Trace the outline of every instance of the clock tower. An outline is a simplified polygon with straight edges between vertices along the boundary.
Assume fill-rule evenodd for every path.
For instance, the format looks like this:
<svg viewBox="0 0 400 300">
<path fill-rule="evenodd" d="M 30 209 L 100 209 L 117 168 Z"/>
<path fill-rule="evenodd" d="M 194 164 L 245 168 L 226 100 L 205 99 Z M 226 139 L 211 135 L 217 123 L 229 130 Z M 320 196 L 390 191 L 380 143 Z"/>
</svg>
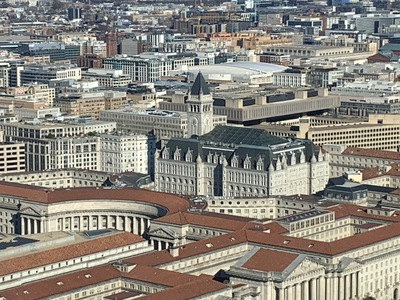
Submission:
<svg viewBox="0 0 400 300">
<path fill-rule="evenodd" d="M 213 118 L 213 98 L 208 86 L 201 72 L 199 72 L 190 90 L 189 95 L 187 102 L 188 128 L 188 136 L 190 137 L 193 135 L 201 136 L 213 130 L 214 129 Z"/>
</svg>

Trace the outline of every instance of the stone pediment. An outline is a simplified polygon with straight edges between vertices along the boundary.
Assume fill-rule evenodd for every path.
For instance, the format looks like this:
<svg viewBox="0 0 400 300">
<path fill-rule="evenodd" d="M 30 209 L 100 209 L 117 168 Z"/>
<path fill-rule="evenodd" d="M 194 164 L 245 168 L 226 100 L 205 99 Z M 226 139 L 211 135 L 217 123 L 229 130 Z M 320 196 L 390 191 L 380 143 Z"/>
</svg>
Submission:
<svg viewBox="0 0 400 300">
<path fill-rule="evenodd" d="M 300 276 L 307 276 L 307 274 L 313 272 L 317 271 L 321 271 L 324 267 L 323 265 L 318 263 L 312 259 L 309 258 L 304 255 L 301 255 L 291 263 L 283 272 L 284 277 L 289 278 Z"/>
<path fill-rule="evenodd" d="M 42 214 L 40 210 L 36 208 L 32 207 L 27 207 L 20 210 L 20 212 L 21 215 L 40 216 L 42 216 Z"/>
<path fill-rule="evenodd" d="M 176 238 L 176 233 L 171 230 L 167 228 L 158 228 L 153 230 L 152 230 L 148 232 L 148 234 L 149 236 L 158 237 L 166 239 L 172 239 L 172 240 Z"/>
<path fill-rule="evenodd" d="M 361 268 L 361 264 L 357 261 L 351 258 L 345 257 L 341 259 L 339 266 L 342 271 L 343 272 L 347 272 L 345 271 L 355 269 L 359 269 Z"/>
</svg>

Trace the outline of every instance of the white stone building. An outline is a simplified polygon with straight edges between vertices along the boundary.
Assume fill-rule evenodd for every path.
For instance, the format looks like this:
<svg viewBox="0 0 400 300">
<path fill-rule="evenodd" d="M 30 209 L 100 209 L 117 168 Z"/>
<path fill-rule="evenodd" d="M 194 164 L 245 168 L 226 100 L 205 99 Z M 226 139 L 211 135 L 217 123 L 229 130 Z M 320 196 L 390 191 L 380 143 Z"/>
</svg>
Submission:
<svg viewBox="0 0 400 300">
<path fill-rule="evenodd" d="M 100 86 L 109 87 L 117 87 L 126 86 L 132 82 L 129 74 L 124 74 L 122 70 L 100 69 L 91 68 L 82 73 L 82 79 L 90 80 L 94 80 L 98 81 Z"/>
<path fill-rule="evenodd" d="M 116 123 L 104 122 L 74 123 L 70 124 L 66 123 L 55 123 L 34 121 L 32 122 L 3 124 L 4 135 L 6 141 L 21 142 L 25 144 L 26 171 L 34 171 L 69 168 L 100 170 L 100 137 L 94 134 L 114 131 Z"/>
<path fill-rule="evenodd" d="M 100 136 L 101 144 L 101 161 L 100 170 L 109 173 L 134 172 L 145 174 L 149 174 L 153 171 L 154 155 L 156 148 L 156 141 L 154 135 L 143 135 L 135 134 L 115 133 L 113 134 L 103 134 Z"/>
<path fill-rule="evenodd" d="M 218 126 L 212 131 L 202 136 L 184 140 L 171 138 L 161 150 L 156 160 L 155 179 L 156 190 L 166 192 L 191 195 L 200 195 L 246 197 L 279 195 L 312 194 L 324 189 L 329 177 L 329 164 L 328 157 L 315 147 L 312 142 L 305 140 L 289 140 L 275 137 L 260 129 L 225 126 Z"/>
<path fill-rule="evenodd" d="M 307 85 L 307 73 L 305 72 L 295 72 L 289 69 L 278 73 L 274 73 L 273 76 L 273 83 L 275 86 L 284 87 L 302 87 Z"/>
</svg>

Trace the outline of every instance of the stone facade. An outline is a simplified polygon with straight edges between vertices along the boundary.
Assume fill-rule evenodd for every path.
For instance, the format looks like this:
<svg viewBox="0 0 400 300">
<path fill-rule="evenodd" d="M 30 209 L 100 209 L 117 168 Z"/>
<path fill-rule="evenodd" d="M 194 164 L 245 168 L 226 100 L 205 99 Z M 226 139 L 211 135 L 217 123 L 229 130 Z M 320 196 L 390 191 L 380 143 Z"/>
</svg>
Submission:
<svg viewBox="0 0 400 300">
<path fill-rule="evenodd" d="M 245 197 L 304 194 L 308 195 L 323 190 L 329 177 L 329 165 L 327 156 L 315 147 L 311 142 L 304 140 L 297 140 L 293 141 L 274 137 L 262 130 L 236 127 L 218 126 L 211 132 L 198 138 L 182 139 L 170 139 L 158 154 L 156 159 L 155 180 L 156 190 L 166 192 L 179 194 L 194 195 Z"/>
</svg>

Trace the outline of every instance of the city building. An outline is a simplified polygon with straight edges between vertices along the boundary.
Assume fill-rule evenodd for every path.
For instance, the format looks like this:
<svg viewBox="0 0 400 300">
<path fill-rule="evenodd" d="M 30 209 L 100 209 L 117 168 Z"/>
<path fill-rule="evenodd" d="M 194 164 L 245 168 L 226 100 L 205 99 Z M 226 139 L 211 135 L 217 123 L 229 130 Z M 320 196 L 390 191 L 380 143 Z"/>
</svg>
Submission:
<svg viewBox="0 0 400 300">
<path fill-rule="evenodd" d="M 147 174 L 154 174 L 154 156 L 156 149 L 156 139 L 154 135 L 148 134 L 149 135 L 129 134 L 121 132 L 121 133 L 104 134 L 100 135 L 100 140 L 101 144 L 100 149 L 101 163 L 100 170 L 111 174 L 115 173 L 132 172 Z"/>
<path fill-rule="evenodd" d="M 25 146 L 23 143 L 13 142 L 5 142 L 4 139 L 3 132 L 0 132 L 0 170 L 1 174 L 6 174 L 16 172 L 25 172 Z"/>
<path fill-rule="evenodd" d="M 285 139 L 273 136 L 261 129 L 225 126 L 217 126 L 210 132 L 199 137 L 194 137 L 186 139 L 172 138 L 166 143 L 156 157 L 155 180 L 155 187 L 158 191 L 189 195 L 202 195 L 240 197 L 304 194 L 309 195 L 323 190 L 329 177 L 329 162 L 328 157 L 315 147 L 312 142 L 305 140 L 295 140 Z"/>
<path fill-rule="evenodd" d="M 67 14 L 68 20 L 73 21 L 71 20 L 80 19 L 82 18 L 82 9 L 79 7 L 69 7 L 67 10 Z"/>
<path fill-rule="evenodd" d="M 345 46 L 337 47 L 328 46 L 312 45 L 286 45 L 284 46 L 269 46 L 264 48 L 264 52 L 265 51 L 272 53 L 281 54 L 285 54 L 289 55 L 293 58 L 322 58 L 326 57 L 333 58 L 344 57 L 351 55 L 355 50 L 351 47 L 343 47 Z"/>
<path fill-rule="evenodd" d="M 110 33 L 106 33 L 105 39 L 106 45 L 106 56 L 108 57 L 112 57 L 117 55 L 118 53 L 118 35 L 116 32 L 112 32 Z"/>
<path fill-rule="evenodd" d="M 396 94 L 400 91 L 400 82 L 381 81 L 371 80 L 366 82 L 348 82 L 341 86 L 333 87 L 331 93 L 331 94 L 344 95 L 354 95 L 361 96 L 359 95 L 372 96 L 388 96 Z"/>
<path fill-rule="evenodd" d="M 99 82 L 99 86 L 110 87 L 115 87 L 128 86 L 128 84 L 132 82 L 130 77 L 128 74 L 124 74 L 122 70 L 99 69 L 90 68 L 86 71 L 82 71 L 82 79 L 89 80 L 93 79 Z"/>
<path fill-rule="evenodd" d="M 306 72 L 302 72 L 298 70 L 287 69 L 282 72 L 276 73 L 273 74 L 273 78 L 274 82 L 272 83 L 276 86 L 285 87 L 303 87 L 307 85 L 307 74 Z"/>
<path fill-rule="evenodd" d="M 168 73 L 171 75 L 186 75 L 187 72 L 194 74 L 201 72 L 207 81 L 225 82 L 244 83 L 254 85 L 264 85 L 273 83 L 273 74 L 287 69 L 287 67 L 275 64 L 244 61 L 202 65 L 201 64 L 192 66 L 188 65 L 187 70 L 179 69 L 172 69 Z"/>
<path fill-rule="evenodd" d="M 144 174 L 130 172 L 126 173 L 113 173 L 84 169 L 74 169 L 64 168 L 62 169 L 49 170 L 43 171 L 21 172 L 13 172 L 0 175 L 0 181 L 12 182 L 17 183 L 35 186 L 40 186 L 52 189 L 79 187 L 96 187 L 105 186 L 111 188 L 130 187 L 151 189 L 151 176 Z"/>
<path fill-rule="evenodd" d="M 6 87 L 10 86 L 10 79 L 9 81 L 10 74 L 10 70 L 11 68 L 9 63 L 7 62 L 4 62 L 0 63 L 0 87 Z"/>
<path fill-rule="evenodd" d="M 38 234 L 34 235 L 37 239 L 28 239 L 24 242 L 22 237 L 15 238 L 27 246 L 25 248 L 21 247 L 17 253 L 13 252 L 10 248 L 3 249 L 1 263 L 3 266 L 1 275 L 4 279 L 0 285 L 0 289 L 2 290 L 11 288 L 39 280 L 44 280 L 49 278 L 84 269 L 88 266 L 97 266 L 117 260 L 126 258 L 133 254 L 142 254 L 150 251 L 151 249 L 146 240 L 139 236 L 129 233 L 110 230 L 104 230 L 99 232 L 93 231 L 89 231 L 81 233 L 55 232 L 51 234 Z M 19 260 L 23 260 L 28 263 L 24 265 L 18 263 Z M 7 246 L 11 244 L 8 241 Z M 66 251 L 70 253 L 65 255 Z M 29 295 L 30 298 L 35 295 Z"/>
<path fill-rule="evenodd" d="M 350 116 L 355 116 L 366 117 L 370 114 L 378 113 L 379 114 L 396 114 L 400 112 L 400 98 L 397 94 L 385 96 L 383 94 L 379 95 L 368 95 L 366 94 L 358 95 L 357 96 L 355 92 L 353 95 L 340 95 L 340 107 L 336 108 L 335 111 L 338 114 Z"/>
<path fill-rule="evenodd" d="M 73 93 L 69 93 L 62 96 L 57 99 L 55 105 L 60 108 L 61 112 L 69 115 L 76 116 L 89 116 L 94 119 L 98 119 L 101 112 L 105 110 L 113 110 L 128 104 L 129 100 L 127 97 L 126 92 L 122 91 L 114 91 L 110 90 L 108 91 L 87 92 Z"/>
<path fill-rule="evenodd" d="M 334 144 L 352 147 L 394 151 L 399 151 L 400 139 L 397 133 L 400 129 L 398 115 L 392 114 L 369 114 L 368 120 L 340 118 L 335 119 L 327 118 L 322 118 L 315 123 L 316 119 L 313 117 L 303 117 L 296 120 L 296 122 L 263 124 L 256 126 L 265 130 L 274 135 L 286 137 L 287 136 L 308 139 L 319 146 Z"/>
<path fill-rule="evenodd" d="M 32 64 L 30 65 L 25 65 L 23 69 L 20 72 L 21 79 L 21 84 L 31 84 L 37 82 L 48 84 L 50 80 L 55 79 L 70 79 L 81 80 L 81 68 L 76 67 L 76 65 L 55 64 L 53 65 L 40 65 Z"/>
<path fill-rule="evenodd" d="M 65 60 L 69 60 L 74 63 L 80 55 L 80 45 L 70 45 L 60 42 L 42 42 L 38 43 L 33 42 L 31 43 L 21 43 L 17 48 L 18 53 L 24 56 L 31 56 L 36 57 L 49 56 L 51 61 L 52 62 Z"/>
<path fill-rule="evenodd" d="M 77 65 L 78 67 L 87 68 L 102 68 L 103 66 L 103 57 L 97 54 L 93 54 L 87 53 L 87 54 L 79 56 L 77 60 Z"/>
<path fill-rule="evenodd" d="M 94 121 L 87 123 L 75 123 L 77 124 L 41 122 L 36 120 L 31 122 L 2 124 L 1 127 L 4 132 L 5 140 L 25 144 L 25 162 L 27 171 L 36 171 L 69 168 L 100 170 L 100 137 L 96 133 L 112 132 L 116 127 L 116 123 Z"/>
<path fill-rule="evenodd" d="M 161 76 L 167 76 L 167 71 L 172 69 L 172 61 L 168 60 L 152 59 L 146 59 L 134 57 L 120 56 L 115 57 L 108 57 L 103 60 L 103 65 L 105 69 L 122 70 L 123 74 L 130 74 L 130 79 L 134 82 L 153 82 L 159 80 Z"/>
<path fill-rule="evenodd" d="M 187 103 L 182 103 L 185 107 L 184 112 L 180 112 L 168 110 L 156 110 L 152 108 L 144 110 L 140 110 L 133 107 L 131 108 L 127 107 L 119 109 L 105 111 L 101 111 L 99 119 L 103 121 L 116 122 L 119 130 L 135 132 L 141 134 L 146 134 L 152 130 L 158 139 L 167 139 L 171 137 L 189 137 L 193 135 L 200 135 L 209 131 L 216 126 L 222 124 L 226 124 L 226 117 L 221 115 L 214 115 L 212 109 L 212 104 L 213 98 L 202 74 L 199 72 L 188 94 L 183 97 L 187 99 Z"/>
<path fill-rule="evenodd" d="M 1 205 L 4 218 L 0 218 L 0 227 L 3 234 L 14 233 L 22 235 L 63 231 L 74 231 L 97 230 L 110 228 L 118 230 L 124 230 L 141 236 L 148 228 L 150 219 L 156 218 L 182 210 L 186 210 L 189 206 L 188 200 L 176 195 L 166 194 L 126 187 L 113 188 L 107 187 L 90 187 L 51 189 L 44 187 L 26 185 L 3 181 L 0 185 L 2 197 Z M 96 213 L 91 207 L 102 207 L 100 211 Z M 119 215 L 114 215 L 113 211 L 118 211 Z M 85 205 L 81 206 L 84 201 Z"/>
<path fill-rule="evenodd" d="M 330 177 L 340 177 L 347 173 L 360 173 L 364 169 L 379 167 L 385 169 L 391 165 L 400 163 L 400 153 L 393 151 L 389 151 L 374 149 L 359 148 L 353 147 L 348 147 L 341 145 L 333 145 L 327 144 L 322 147 L 329 153 L 330 167 Z"/>
<path fill-rule="evenodd" d="M 270 120 L 294 118 L 292 116 L 300 116 L 306 114 L 311 114 L 322 113 L 332 109 L 340 105 L 339 96 L 329 96 L 327 89 L 322 88 L 318 89 L 305 87 L 301 88 L 250 88 L 246 85 L 239 85 L 236 83 L 223 88 L 215 89 L 213 93 L 213 111 L 214 115 L 226 116 L 229 123 L 247 125 L 252 125 L 261 123 Z M 160 109 L 172 111 L 187 111 L 186 98 L 177 96 L 161 102 L 159 104 Z"/>
<path fill-rule="evenodd" d="M 52 107 L 54 103 L 55 95 L 55 89 L 50 87 L 46 84 L 36 82 L 32 82 L 18 87 L 8 87 L 0 91 L 0 98 L 4 94 L 13 98 L 38 102 L 42 102 L 48 107 Z"/>
</svg>

